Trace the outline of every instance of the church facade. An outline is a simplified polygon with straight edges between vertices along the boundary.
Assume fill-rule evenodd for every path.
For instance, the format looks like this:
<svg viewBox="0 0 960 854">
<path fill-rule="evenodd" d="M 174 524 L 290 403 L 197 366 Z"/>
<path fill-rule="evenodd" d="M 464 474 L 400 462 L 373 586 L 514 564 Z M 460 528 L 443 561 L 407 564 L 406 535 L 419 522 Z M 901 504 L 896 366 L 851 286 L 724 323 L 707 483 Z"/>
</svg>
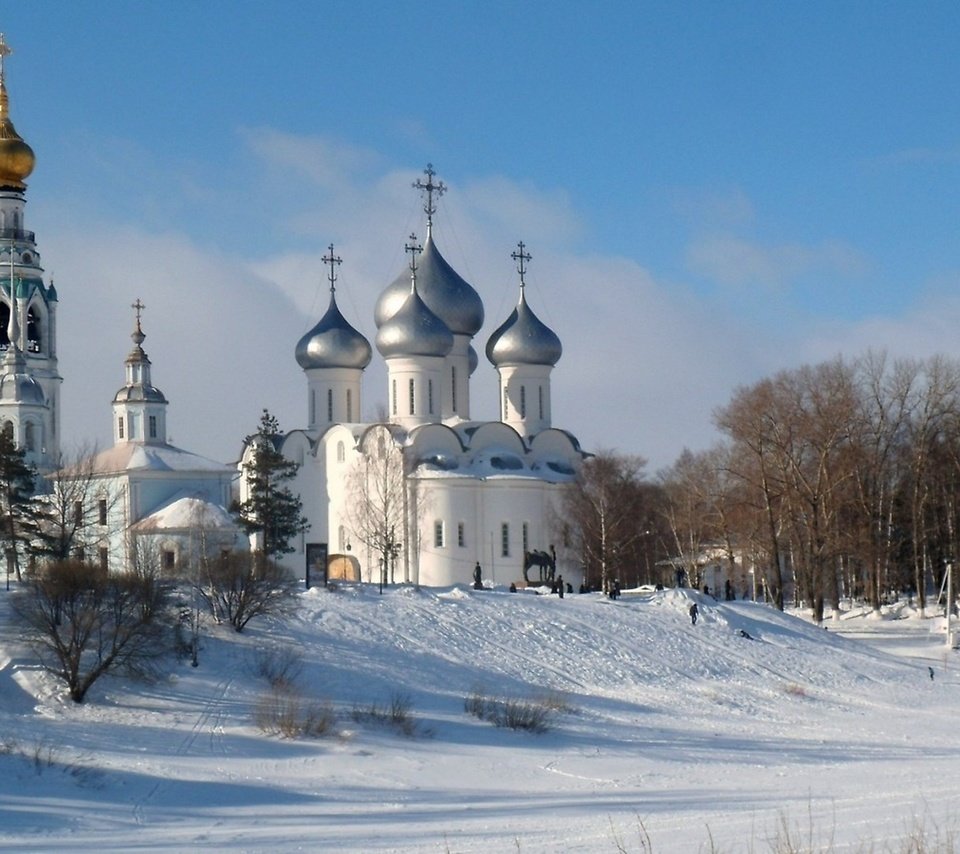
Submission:
<svg viewBox="0 0 960 854">
<path fill-rule="evenodd" d="M 471 413 L 470 383 L 479 361 L 473 342 L 484 321 L 484 307 L 478 292 L 447 263 L 433 239 L 434 200 L 446 189 L 429 166 L 415 186 L 425 193 L 426 237 L 421 246 L 413 234 L 405 246 L 410 264 L 380 295 L 374 309 L 377 351 L 387 367 L 386 419 L 377 423 L 362 422 L 363 373 L 374 355 L 370 342 L 345 320 L 336 302 L 336 270 L 341 261 L 331 249 L 323 261 L 329 266 L 330 300 L 326 314 L 296 344 L 295 357 L 305 376 L 307 425 L 283 436 L 281 452 L 300 466 L 291 490 L 300 495 L 310 527 L 284 560 L 293 572 L 317 579 L 325 574 L 376 583 L 410 583 L 438 587 L 476 581 L 501 584 L 524 581 L 525 564 L 543 564 L 543 576 L 556 573 L 578 585 L 580 569 L 563 547 L 560 514 L 561 492 L 573 482 L 584 454 L 574 436 L 552 425 L 551 373 L 563 350 L 558 336 L 541 321 L 527 302 L 524 277 L 530 256 L 521 242 L 513 257 L 518 261 L 519 291 L 516 307 L 489 338 L 484 349 L 499 378 L 499 412 L 496 420 L 476 420 Z M 240 471 L 251 462 L 252 449 L 245 448 Z M 529 569 L 530 582 L 540 580 L 541 568 Z"/>
</svg>

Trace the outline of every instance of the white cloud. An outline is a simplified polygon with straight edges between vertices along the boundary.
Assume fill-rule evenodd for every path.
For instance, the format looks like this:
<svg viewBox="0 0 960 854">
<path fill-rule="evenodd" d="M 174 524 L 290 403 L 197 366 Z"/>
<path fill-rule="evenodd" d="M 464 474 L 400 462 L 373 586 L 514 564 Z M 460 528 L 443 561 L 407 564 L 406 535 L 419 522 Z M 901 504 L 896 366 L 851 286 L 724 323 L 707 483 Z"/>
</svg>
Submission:
<svg viewBox="0 0 960 854">
<path fill-rule="evenodd" d="M 726 285 L 758 285 L 768 287 L 786 287 L 798 277 L 808 273 L 833 273 L 849 276 L 860 276 L 869 268 L 865 257 L 853 247 L 841 241 L 829 240 L 813 245 L 794 243 L 769 245 L 727 234 L 710 234 L 697 239 L 688 247 L 687 264 L 692 271 Z"/>
</svg>

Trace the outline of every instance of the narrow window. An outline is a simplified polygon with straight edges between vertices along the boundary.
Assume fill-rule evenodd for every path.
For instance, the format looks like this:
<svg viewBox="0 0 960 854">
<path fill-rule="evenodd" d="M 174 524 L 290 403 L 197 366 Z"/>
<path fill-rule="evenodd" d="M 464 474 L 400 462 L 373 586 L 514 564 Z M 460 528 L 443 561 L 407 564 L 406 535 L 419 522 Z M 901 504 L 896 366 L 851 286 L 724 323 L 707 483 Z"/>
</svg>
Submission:
<svg viewBox="0 0 960 854">
<path fill-rule="evenodd" d="M 352 401 L 352 390 L 347 388 L 346 393 L 346 418 L 347 422 L 353 422 Z"/>
<path fill-rule="evenodd" d="M 108 548 L 104 546 L 101 546 L 98 551 L 99 558 L 99 562 L 101 570 L 105 572 L 108 570 Z"/>
<path fill-rule="evenodd" d="M 74 503 L 74 521 L 75 527 L 82 527 L 84 523 L 83 504 L 79 501 Z"/>
<path fill-rule="evenodd" d="M 509 523 L 502 523 L 501 528 L 501 557 L 510 557 L 509 538 Z"/>
<path fill-rule="evenodd" d="M 436 520 L 434 524 L 434 546 L 437 548 L 444 548 L 444 525 L 442 520 Z"/>
<path fill-rule="evenodd" d="M 164 550 L 162 554 L 162 562 L 163 570 L 167 572 L 171 572 L 175 569 L 176 561 L 176 553 L 172 550 Z"/>
<path fill-rule="evenodd" d="M 526 418 L 526 399 L 525 386 L 521 385 L 520 392 L 520 413 L 521 417 Z"/>
<path fill-rule="evenodd" d="M 157 418 L 153 415 L 149 415 L 149 434 L 150 438 L 157 438 Z"/>
<path fill-rule="evenodd" d="M 343 442 L 339 441 L 337 445 L 337 462 L 342 464 L 345 460 L 345 447 Z"/>
<path fill-rule="evenodd" d="M 396 379 L 392 379 L 391 389 L 392 393 L 391 398 L 392 398 L 391 405 L 392 414 L 397 416 L 398 412 L 398 402 L 397 383 Z"/>
<path fill-rule="evenodd" d="M 409 381 L 409 414 L 412 415 L 416 414 L 415 401 L 415 380 L 411 378 Z"/>
<path fill-rule="evenodd" d="M 523 522 L 522 527 L 522 548 L 524 552 L 529 551 L 529 522 Z"/>
<path fill-rule="evenodd" d="M 35 450 L 35 429 L 32 422 L 27 422 L 25 429 L 25 436 L 24 445 L 26 451 L 31 452 Z"/>
<path fill-rule="evenodd" d="M 106 499 L 100 499 L 98 502 L 98 523 L 101 525 L 107 525 L 107 503 Z"/>
<path fill-rule="evenodd" d="M 544 415 L 544 410 L 543 387 L 538 385 L 538 393 L 539 415 L 539 419 L 543 421 Z"/>
<path fill-rule="evenodd" d="M 123 440 L 124 437 L 124 419 L 122 416 L 118 418 L 118 437 Z"/>
<path fill-rule="evenodd" d="M 462 548 L 465 547 L 465 525 L 463 522 L 459 522 L 457 528 L 457 535 L 458 547 Z"/>
<path fill-rule="evenodd" d="M 502 416 L 502 420 L 506 421 L 508 417 L 508 390 L 505 386 L 503 390 Z"/>
<path fill-rule="evenodd" d="M 333 393 L 332 389 L 327 389 L 327 421 L 331 423 L 334 419 L 333 412 Z"/>
<path fill-rule="evenodd" d="M 457 395 L 457 379 L 456 366 L 451 366 L 451 400 L 452 410 L 455 414 L 458 410 Z"/>
<path fill-rule="evenodd" d="M 432 379 L 428 379 L 428 413 L 432 415 L 434 411 L 433 394 L 433 386 Z"/>
<path fill-rule="evenodd" d="M 316 420 L 316 395 L 315 390 L 311 390 L 310 395 L 310 421 L 311 425 L 315 424 Z"/>
</svg>

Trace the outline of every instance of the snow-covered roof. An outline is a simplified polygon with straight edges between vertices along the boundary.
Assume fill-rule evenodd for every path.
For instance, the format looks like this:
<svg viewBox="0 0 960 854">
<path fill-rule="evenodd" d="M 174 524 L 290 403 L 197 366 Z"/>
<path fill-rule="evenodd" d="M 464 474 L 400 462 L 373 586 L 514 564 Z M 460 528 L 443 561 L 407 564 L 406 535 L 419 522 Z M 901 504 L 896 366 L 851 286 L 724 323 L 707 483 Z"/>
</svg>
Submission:
<svg viewBox="0 0 960 854">
<path fill-rule="evenodd" d="M 181 493 L 152 513 L 136 523 L 133 527 L 136 532 L 183 530 L 193 528 L 203 528 L 209 530 L 237 529 L 233 518 L 225 508 L 215 503 L 193 496 L 185 495 Z"/>
<path fill-rule="evenodd" d="M 98 474 L 129 471 L 186 472 L 214 472 L 233 473 L 232 467 L 181 449 L 169 444 L 152 444 L 126 441 L 96 455 L 93 461 L 93 470 Z"/>
</svg>

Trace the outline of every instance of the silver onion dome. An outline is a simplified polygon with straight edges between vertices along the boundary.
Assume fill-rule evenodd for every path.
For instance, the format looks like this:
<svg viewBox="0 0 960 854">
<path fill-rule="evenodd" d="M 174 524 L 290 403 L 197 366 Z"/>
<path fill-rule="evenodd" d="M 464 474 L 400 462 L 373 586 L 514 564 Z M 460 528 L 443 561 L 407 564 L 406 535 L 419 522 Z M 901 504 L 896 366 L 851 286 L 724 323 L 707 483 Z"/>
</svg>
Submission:
<svg viewBox="0 0 960 854">
<path fill-rule="evenodd" d="M 483 325 L 484 313 L 482 300 L 476 290 L 459 275 L 442 256 L 428 231 L 423 250 L 418 259 L 417 278 L 417 287 L 424 302 L 442 320 L 452 333 L 474 336 Z M 408 272 L 403 272 L 380 295 L 375 308 L 375 321 L 378 329 L 400 309 L 410 292 L 410 278 Z"/>
<path fill-rule="evenodd" d="M 296 360 L 304 370 L 316 368 L 346 368 L 365 369 L 371 360 L 372 349 L 368 340 L 345 320 L 336 303 L 335 295 L 331 294 L 329 307 L 319 322 L 298 341 L 295 351 Z"/>
<path fill-rule="evenodd" d="M 429 308 L 420 296 L 418 286 L 412 289 L 408 279 L 406 299 L 395 313 L 380 325 L 376 337 L 376 347 L 384 358 L 400 356 L 446 356 L 453 347 L 453 334 L 443 320 Z"/>
<path fill-rule="evenodd" d="M 505 322 L 493 332 L 486 345 L 486 354 L 489 361 L 496 367 L 521 364 L 532 365 L 555 365 L 562 355 L 562 346 L 558 336 L 537 317 L 527 304 L 522 289 L 519 303 Z"/>
</svg>

